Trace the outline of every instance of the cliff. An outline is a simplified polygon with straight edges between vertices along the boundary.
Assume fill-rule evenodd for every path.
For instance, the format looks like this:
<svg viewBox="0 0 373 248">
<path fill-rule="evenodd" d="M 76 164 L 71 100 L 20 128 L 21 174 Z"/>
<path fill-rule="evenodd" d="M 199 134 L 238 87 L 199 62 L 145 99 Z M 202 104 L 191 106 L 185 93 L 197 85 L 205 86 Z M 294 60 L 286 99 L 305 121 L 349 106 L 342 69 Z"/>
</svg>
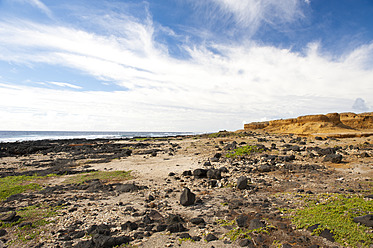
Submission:
<svg viewBox="0 0 373 248">
<path fill-rule="evenodd" d="M 359 114 L 351 113 L 331 113 L 324 115 L 313 115 L 301 116 L 296 118 L 275 120 L 263 122 L 255 122 L 244 125 L 244 131 L 257 130 L 261 130 L 276 133 L 290 133 L 306 135 L 319 134 L 346 134 L 347 136 L 353 133 L 357 134 L 360 133 L 373 133 L 373 112 Z"/>
</svg>

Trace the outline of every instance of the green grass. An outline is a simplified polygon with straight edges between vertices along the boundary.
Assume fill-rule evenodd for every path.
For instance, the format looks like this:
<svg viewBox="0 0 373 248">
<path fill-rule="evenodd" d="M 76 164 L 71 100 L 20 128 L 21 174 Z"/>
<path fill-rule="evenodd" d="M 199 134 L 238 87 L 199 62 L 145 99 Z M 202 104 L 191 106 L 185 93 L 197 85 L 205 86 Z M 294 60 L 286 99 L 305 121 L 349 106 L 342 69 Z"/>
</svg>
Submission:
<svg viewBox="0 0 373 248">
<path fill-rule="evenodd" d="M 49 177 L 56 176 L 55 174 L 51 174 L 47 176 L 36 176 L 38 175 L 30 176 L 10 176 L 2 178 L 0 178 L 0 201 L 4 200 L 10 196 L 28 191 L 33 190 L 39 190 L 43 187 L 39 184 L 35 182 L 39 179 L 44 179 Z"/>
<path fill-rule="evenodd" d="M 88 180 L 97 179 L 104 181 L 119 181 L 128 180 L 134 177 L 130 176 L 131 172 L 132 171 L 95 171 L 90 173 L 78 174 L 73 176 L 64 181 L 64 183 L 71 184 L 81 184 Z"/>
<path fill-rule="evenodd" d="M 234 149 L 233 153 L 230 153 L 226 154 L 226 157 L 229 158 L 234 158 L 242 156 L 249 155 L 256 153 L 260 153 L 264 151 L 262 148 L 259 148 L 255 145 L 245 145 L 247 146 L 240 147 L 236 149 Z"/>
<path fill-rule="evenodd" d="M 180 239 L 179 237 L 178 243 L 181 244 L 184 242 L 189 241 L 193 243 L 196 241 L 190 238 L 184 238 Z"/>
<path fill-rule="evenodd" d="M 19 238 L 13 242 L 17 243 L 21 242 L 25 243 L 31 240 L 37 239 L 41 237 L 46 230 L 44 226 L 52 222 L 47 219 L 57 215 L 59 210 L 63 207 L 51 207 L 46 205 L 42 205 L 38 204 L 39 205 L 34 205 L 26 207 L 17 211 L 17 215 L 21 217 L 18 221 L 10 223 L 4 223 L 0 222 L 0 228 L 12 228 L 12 232 Z M 33 224 L 30 226 L 26 226 L 21 228 L 16 226 L 22 222 L 30 222 Z"/>
<path fill-rule="evenodd" d="M 317 235 L 326 228 L 335 234 L 334 239 L 339 243 L 345 246 L 356 247 L 369 247 L 373 242 L 373 234 L 370 228 L 353 222 L 354 217 L 365 215 L 373 212 L 373 200 L 366 200 L 362 197 L 357 195 L 329 194 L 315 195 L 317 196 L 303 195 L 303 207 L 295 210 L 288 210 L 289 216 L 298 229 L 307 228 L 316 224 L 320 224 L 320 227 L 313 233 Z"/>
<path fill-rule="evenodd" d="M 269 230 L 273 228 L 276 228 L 272 225 L 269 224 L 264 227 L 262 227 L 257 229 L 253 229 L 249 230 L 246 228 L 235 227 L 225 234 L 224 237 L 228 237 L 230 240 L 234 242 L 238 239 L 250 239 L 251 241 L 252 237 L 251 236 L 255 234 L 256 235 L 262 233 L 264 233 L 269 234 Z M 219 219 L 216 221 L 222 226 L 234 226 L 237 222 L 234 220 L 229 221 L 225 220 Z"/>
</svg>

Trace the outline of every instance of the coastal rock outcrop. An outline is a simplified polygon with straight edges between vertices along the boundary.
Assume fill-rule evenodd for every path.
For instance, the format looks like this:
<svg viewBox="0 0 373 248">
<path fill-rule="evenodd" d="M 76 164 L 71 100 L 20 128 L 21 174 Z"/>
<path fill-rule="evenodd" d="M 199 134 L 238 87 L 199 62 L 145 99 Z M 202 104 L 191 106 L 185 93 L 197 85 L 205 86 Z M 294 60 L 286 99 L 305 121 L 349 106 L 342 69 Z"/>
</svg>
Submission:
<svg viewBox="0 0 373 248">
<path fill-rule="evenodd" d="M 371 135 L 373 132 L 373 111 L 368 113 L 363 113 L 359 114 L 351 113 L 331 113 L 324 115 L 308 115 L 295 118 L 275 120 L 262 122 L 254 122 L 243 125 L 245 131 L 261 130 L 276 133 L 288 133 L 308 135 L 317 134 L 334 134 L 338 133 L 342 137 L 343 135 L 348 136 L 354 133 L 358 136 L 362 136 Z"/>
</svg>

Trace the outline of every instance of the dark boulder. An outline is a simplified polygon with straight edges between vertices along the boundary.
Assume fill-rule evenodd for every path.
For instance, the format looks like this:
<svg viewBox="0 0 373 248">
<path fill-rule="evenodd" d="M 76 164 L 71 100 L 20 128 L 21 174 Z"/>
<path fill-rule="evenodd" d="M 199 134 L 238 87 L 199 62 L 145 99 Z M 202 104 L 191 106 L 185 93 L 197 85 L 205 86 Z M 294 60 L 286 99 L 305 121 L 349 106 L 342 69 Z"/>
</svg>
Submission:
<svg viewBox="0 0 373 248">
<path fill-rule="evenodd" d="M 184 188 L 184 190 L 181 195 L 180 198 L 180 204 L 184 206 L 189 206 L 194 204 L 196 199 L 195 194 L 191 192 L 189 188 Z"/>
<path fill-rule="evenodd" d="M 212 179 L 219 179 L 217 180 L 221 179 L 221 171 L 217 169 L 209 169 L 207 172 L 207 178 Z"/>
<path fill-rule="evenodd" d="M 342 161 L 342 155 L 338 154 L 329 154 L 325 156 L 323 162 L 341 163 Z"/>
<path fill-rule="evenodd" d="M 207 170 L 203 169 L 197 169 L 193 171 L 193 176 L 196 178 L 206 178 L 207 176 Z"/>
</svg>

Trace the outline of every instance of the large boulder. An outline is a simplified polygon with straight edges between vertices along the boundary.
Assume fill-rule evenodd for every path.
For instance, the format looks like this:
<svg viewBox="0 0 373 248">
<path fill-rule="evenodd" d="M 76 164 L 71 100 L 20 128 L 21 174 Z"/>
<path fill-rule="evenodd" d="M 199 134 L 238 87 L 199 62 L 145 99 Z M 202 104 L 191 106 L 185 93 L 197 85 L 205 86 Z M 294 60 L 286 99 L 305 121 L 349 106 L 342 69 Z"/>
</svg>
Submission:
<svg viewBox="0 0 373 248">
<path fill-rule="evenodd" d="M 184 188 L 184 190 L 181 195 L 180 198 L 180 204 L 184 206 L 189 206 L 194 204 L 195 202 L 195 194 L 191 192 L 189 188 Z"/>
</svg>

